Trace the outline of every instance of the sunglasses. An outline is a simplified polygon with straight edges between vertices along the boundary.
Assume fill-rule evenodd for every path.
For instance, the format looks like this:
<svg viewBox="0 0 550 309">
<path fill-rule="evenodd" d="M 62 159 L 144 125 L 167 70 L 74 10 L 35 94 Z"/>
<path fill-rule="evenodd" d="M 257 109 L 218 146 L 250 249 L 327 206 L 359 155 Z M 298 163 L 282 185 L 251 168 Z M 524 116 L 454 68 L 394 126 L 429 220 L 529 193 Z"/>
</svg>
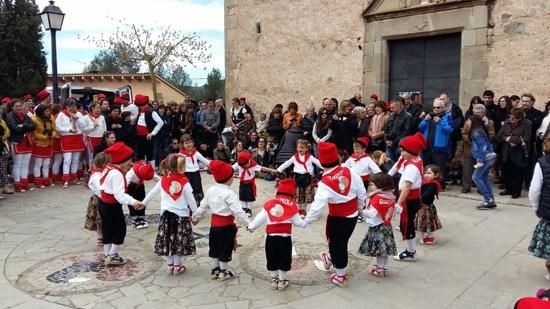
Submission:
<svg viewBox="0 0 550 309">
<path fill-rule="evenodd" d="M 441 109 L 444 107 L 434 106 L 433 109 Z"/>
</svg>

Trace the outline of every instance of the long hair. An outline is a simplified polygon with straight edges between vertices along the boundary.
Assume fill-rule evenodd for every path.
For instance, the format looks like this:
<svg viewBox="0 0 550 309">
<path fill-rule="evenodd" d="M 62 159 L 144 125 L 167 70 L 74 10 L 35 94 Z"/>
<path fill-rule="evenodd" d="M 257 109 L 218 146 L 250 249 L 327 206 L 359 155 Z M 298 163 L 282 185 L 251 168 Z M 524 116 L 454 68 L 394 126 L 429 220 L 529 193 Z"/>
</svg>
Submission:
<svg viewBox="0 0 550 309">
<path fill-rule="evenodd" d="M 471 143 L 472 140 L 472 136 L 475 131 L 482 131 L 488 137 L 488 133 L 484 122 L 482 118 L 477 115 L 474 114 L 469 118 L 471 123 L 469 132 L 468 133 L 469 139 Z"/>
<path fill-rule="evenodd" d="M 319 112 L 316 123 L 316 133 L 319 134 L 320 134 L 322 130 L 324 130 L 328 128 L 330 124 L 330 119 L 328 114 L 328 110 L 324 107 L 319 108 Z M 327 117 L 324 118 L 322 117 L 323 113 L 327 113 Z"/>
</svg>

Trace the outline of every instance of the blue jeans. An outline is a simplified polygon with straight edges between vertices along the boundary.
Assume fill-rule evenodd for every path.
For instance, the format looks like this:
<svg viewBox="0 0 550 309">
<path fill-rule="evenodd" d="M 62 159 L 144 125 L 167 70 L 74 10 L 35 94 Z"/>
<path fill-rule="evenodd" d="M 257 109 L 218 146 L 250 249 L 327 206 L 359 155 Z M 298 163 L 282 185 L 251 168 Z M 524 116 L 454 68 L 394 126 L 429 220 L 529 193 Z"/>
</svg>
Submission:
<svg viewBox="0 0 550 309">
<path fill-rule="evenodd" d="M 472 178 L 473 182 L 475 183 L 484 199 L 486 202 L 490 201 L 494 201 L 494 197 L 491 185 L 488 179 L 489 172 L 491 167 L 496 160 L 496 158 L 489 160 L 483 160 L 483 166 L 476 168 L 473 173 Z"/>
<path fill-rule="evenodd" d="M 386 149 L 386 153 L 388 157 L 393 161 L 391 162 L 397 162 L 400 156 L 399 150 L 399 146 L 397 145 L 398 146 L 391 145 L 393 146 L 387 146 Z"/>
</svg>

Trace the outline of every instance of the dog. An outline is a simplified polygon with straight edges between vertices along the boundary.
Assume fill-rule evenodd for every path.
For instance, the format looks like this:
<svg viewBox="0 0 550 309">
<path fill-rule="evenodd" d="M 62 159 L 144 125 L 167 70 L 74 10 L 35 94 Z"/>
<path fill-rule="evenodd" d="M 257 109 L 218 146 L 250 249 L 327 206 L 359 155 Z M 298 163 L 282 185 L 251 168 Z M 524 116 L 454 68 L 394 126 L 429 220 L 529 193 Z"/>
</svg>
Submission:
<svg viewBox="0 0 550 309">
<path fill-rule="evenodd" d="M 461 160 L 457 158 L 453 158 L 449 166 L 449 179 L 453 185 L 462 185 L 462 164 Z"/>
</svg>

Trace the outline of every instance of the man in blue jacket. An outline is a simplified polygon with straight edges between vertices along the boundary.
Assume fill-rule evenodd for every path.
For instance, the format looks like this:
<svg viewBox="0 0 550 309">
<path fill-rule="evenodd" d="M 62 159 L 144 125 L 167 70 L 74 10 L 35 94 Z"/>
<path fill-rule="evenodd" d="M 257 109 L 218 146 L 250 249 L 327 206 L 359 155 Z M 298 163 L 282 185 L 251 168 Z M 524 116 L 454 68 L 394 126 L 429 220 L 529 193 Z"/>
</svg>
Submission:
<svg viewBox="0 0 550 309">
<path fill-rule="evenodd" d="M 421 156 L 425 166 L 429 164 L 434 164 L 439 166 L 441 170 L 441 183 L 444 188 L 446 184 L 445 181 L 449 179 L 448 174 L 448 169 L 447 164 L 449 156 L 452 150 L 452 146 L 450 142 L 450 138 L 453 131 L 453 123 L 451 118 L 445 111 L 445 103 L 438 98 L 434 100 L 433 107 L 433 112 L 425 116 L 418 126 L 419 130 L 426 139 L 428 145 L 427 149 L 423 151 Z"/>
</svg>

